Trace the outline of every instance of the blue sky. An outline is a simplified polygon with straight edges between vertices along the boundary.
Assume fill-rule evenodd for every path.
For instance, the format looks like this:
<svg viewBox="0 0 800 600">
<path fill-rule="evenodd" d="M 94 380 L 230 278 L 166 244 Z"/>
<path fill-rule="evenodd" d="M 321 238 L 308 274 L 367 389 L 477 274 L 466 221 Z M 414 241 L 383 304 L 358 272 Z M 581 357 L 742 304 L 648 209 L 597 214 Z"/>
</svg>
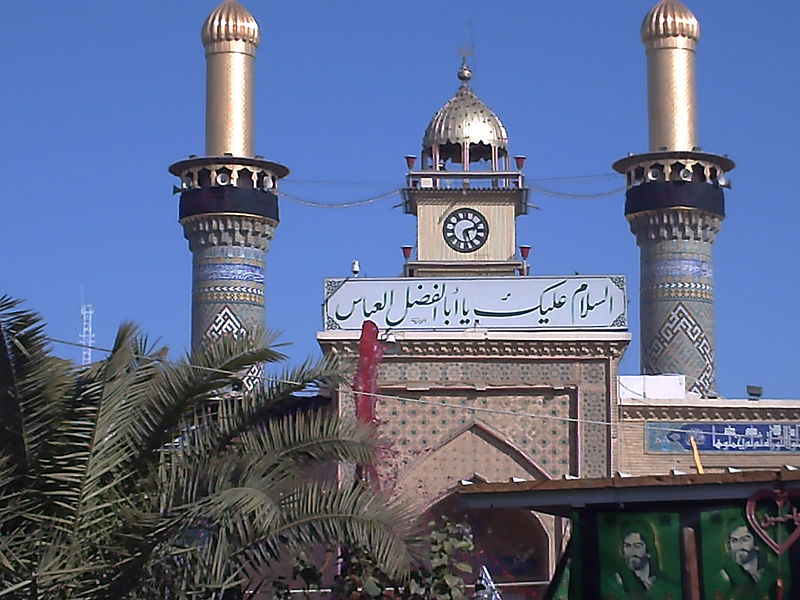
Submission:
<svg viewBox="0 0 800 600">
<path fill-rule="evenodd" d="M 257 63 L 256 152 L 293 170 L 281 191 L 316 202 L 345 203 L 400 188 L 405 174 L 404 155 L 418 153 L 425 124 L 457 88 L 458 49 L 471 38 L 475 47 L 473 88 L 507 125 L 512 154 L 526 154 L 532 202 L 541 208 L 518 220 L 518 242 L 533 245 L 533 274 L 622 273 L 628 276 L 634 340 L 622 364 L 622 373 L 638 373 L 638 250 L 623 215 L 623 192 L 589 200 L 547 195 L 535 188 L 587 195 L 621 188 L 622 181 L 609 167 L 619 156 L 647 150 L 645 59 L 637 31 L 651 1 L 569 2 L 320 2 L 245 0 L 263 28 Z M 28 299 L 28 305 L 44 314 L 53 337 L 78 340 L 82 285 L 95 310 L 96 343 L 109 346 L 120 321 L 133 320 L 179 355 L 187 349 L 190 333 L 191 256 L 180 228 L 168 165 L 204 149 L 204 59 L 198 31 L 214 0 L 132 2 L 31 0 L 24 10 L 5 11 L 0 50 L 4 59 L 0 159 L 5 175 L 0 209 L 7 251 L 0 258 L 3 292 Z M 763 8 L 744 0 L 694 0 L 687 3 L 701 21 L 702 35 L 698 51 L 699 136 L 703 150 L 730 155 L 737 163 L 727 201 L 727 217 L 715 248 L 719 390 L 726 397 L 743 397 L 745 384 L 764 385 L 765 397 L 800 397 L 795 375 L 798 363 L 800 275 L 800 205 L 794 176 L 800 155 L 798 45 L 800 4 L 778 1 Z M 267 326 L 282 331 L 293 359 L 319 354 L 313 333 L 321 327 L 322 278 L 346 275 L 357 257 L 366 276 L 395 276 L 402 271 L 401 245 L 415 243 L 415 219 L 396 208 L 397 196 L 357 209 L 321 209 L 281 200 L 282 220 L 267 259 Z M 61 354 L 78 359 L 78 350 L 60 347 Z"/>
</svg>

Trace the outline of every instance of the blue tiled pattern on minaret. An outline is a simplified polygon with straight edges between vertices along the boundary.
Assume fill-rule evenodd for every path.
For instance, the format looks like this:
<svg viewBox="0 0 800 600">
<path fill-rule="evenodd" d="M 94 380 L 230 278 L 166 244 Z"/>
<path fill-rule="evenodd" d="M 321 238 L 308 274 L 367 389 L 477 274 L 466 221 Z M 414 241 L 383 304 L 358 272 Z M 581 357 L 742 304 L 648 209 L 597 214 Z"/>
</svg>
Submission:
<svg viewBox="0 0 800 600">
<path fill-rule="evenodd" d="M 192 332 L 192 345 L 196 346 L 204 337 L 216 337 L 217 332 L 234 333 L 237 328 L 250 331 L 264 326 L 264 280 L 265 252 L 257 248 L 233 246 L 212 246 L 193 251 Z"/>
<path fill-rule="evenodd" d="M 651 240 L 641 243 L 641 280 L 640 285 L 641 309 L 641 346 L 642 370 L 644 374 L 680 373 L 687 375 L 687 388 L 703 393 L 713 393 L 716 389 L 714 326 L 715 325 L 713 287 L 712 246 L 708 241 L 684 240 Z"/>
</svg>

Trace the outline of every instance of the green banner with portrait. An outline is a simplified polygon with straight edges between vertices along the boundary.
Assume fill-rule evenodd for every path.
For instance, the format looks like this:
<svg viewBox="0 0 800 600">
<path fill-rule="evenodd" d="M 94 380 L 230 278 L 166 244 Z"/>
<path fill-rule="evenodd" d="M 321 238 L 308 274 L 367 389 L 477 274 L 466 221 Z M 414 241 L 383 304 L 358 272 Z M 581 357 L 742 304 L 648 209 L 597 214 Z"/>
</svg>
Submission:
<svg viewBox="0 0 800 600">
<path fill-rule="evenodd" d="M 781 555 L 767 547 L 748 521 L 745 508 L 737 507 L 703 512 L 700 517 L 702 542 L 702 582 L 705 598 L 709 600 L 772 600 L 778 597 L 779 579 L 783 588 L 781 594 L 784 599 L 793 597 L 791 591 L 791 571 L 788 551 Z M 793 529 L 782 524 L 771 528 L 768 532 L 779 542 L 787 539 Z M 763 521 L 766 511 L 756 510 L 755 517 Z"/>
<path fill-rule="evenodd" d="M 653 600 L 682 600 L 682 568 L 680 546 L 680 525 L 678 513 L 638 513 L 608 512 L 599 514 L 597 523 L 600 581 L 600 595 L 602 600 L 642 599 Z"/>
</svg>

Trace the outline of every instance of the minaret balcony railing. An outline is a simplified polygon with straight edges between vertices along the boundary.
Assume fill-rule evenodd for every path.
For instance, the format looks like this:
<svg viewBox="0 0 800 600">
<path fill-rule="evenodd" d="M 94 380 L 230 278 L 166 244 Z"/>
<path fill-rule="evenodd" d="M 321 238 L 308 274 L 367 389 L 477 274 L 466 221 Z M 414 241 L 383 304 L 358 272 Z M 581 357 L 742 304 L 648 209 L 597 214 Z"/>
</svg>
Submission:
<svg viewBox="0 0 800 600">
<path fill-rule="evenodd" d="M 440 189 L 444 190 L 467 189 L 484 189 L 515 190 L 524 189 L 524 174 L 519 171 L 457 171 L 427 170 L 409 172 L 406 178 L 407 188 L 416 189 Z"/>
<path fill-rule="evenodd" d="M 193 189 L 232 185 L 239 188 L 250 188 L 268 191 L 277 189 L 278 180 L 288 174 L 288 169 L 282 165 L 265 160 L 261 157 L 191 157 L 187 160 L 181 161 L 170 166 L 169 171 L 180 178 L 180 187 L 174 187 L 174 193 Z"/>
<path fill-rule="evenodd" d="M 733 169 L 735 165 L 728 157 L 709 153 L 694 151 L 665 151 L 628 156 L 614 163 L 613 167 L 617 172 L 624 173 L 626 178 L 626 185 L 628 189 L 644 184 L 660 182 L 682 182 L 705 183 L 720 187 L 731 187 L 725 173 Z"/>
</svg>

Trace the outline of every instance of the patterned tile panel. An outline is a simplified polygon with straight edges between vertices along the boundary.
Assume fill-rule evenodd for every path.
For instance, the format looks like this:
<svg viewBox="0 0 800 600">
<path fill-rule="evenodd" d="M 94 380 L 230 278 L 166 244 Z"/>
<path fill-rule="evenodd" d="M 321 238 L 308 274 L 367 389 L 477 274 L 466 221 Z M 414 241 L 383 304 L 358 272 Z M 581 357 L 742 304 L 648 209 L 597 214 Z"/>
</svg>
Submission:
<svg viewBox="0 0 800 600">
<path fill-rule="evenodd" d="M 236 315 L 230 307 L 226 305 L 220 311 L 206 330 L 204 334 L 206 338 L 213 339 L 217 339 L 224 335 L 231 335 L 237 337 L 245 333 L 246 330 L 242 322 Z"/>
<path fill-rule="evenodd" d="M 641 284 L 640 288 L 641 350 L 642 372 L 646 374 L 678 373 L 686 375 L 691 390 L 703 394 L 713 394 L 716 388 L 714 331 L 715 323 L 714 307 L 712 246 L 710 240 L 692 239 L 669 239 L 657 238 L 641 244 Z"/>
</svg>

